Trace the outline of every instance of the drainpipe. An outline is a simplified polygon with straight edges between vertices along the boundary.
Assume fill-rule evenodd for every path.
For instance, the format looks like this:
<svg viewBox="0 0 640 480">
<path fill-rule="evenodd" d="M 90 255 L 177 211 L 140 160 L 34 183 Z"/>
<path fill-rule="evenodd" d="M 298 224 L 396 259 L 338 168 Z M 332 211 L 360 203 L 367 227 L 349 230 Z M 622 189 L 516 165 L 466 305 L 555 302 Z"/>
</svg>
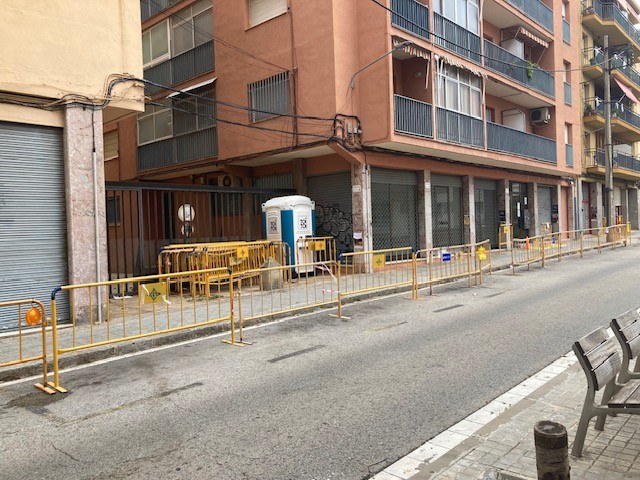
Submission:
<svg viewBox="0 0 640 480">
<path fill-rule="evenodd" d="M 99 233 L 98 198 L 98 192 L 99 188 L 98 184 L 97 165 L 97 154 L 95 144 L 95 125 L 92 121 L 92 129 L 94 129 L 94 138 L 92 155 L 93 169 L 93 179 L 94 201 L 94 218 L 95 240 L 95 254 L 97 282 L 100 282 L 102 277 L 100 257 L 99 247 L 100 243 Z M 97 311 L 98 323 L 102 324 L 101 296 L 100 289 L 97 288 Z"/>
</svg>

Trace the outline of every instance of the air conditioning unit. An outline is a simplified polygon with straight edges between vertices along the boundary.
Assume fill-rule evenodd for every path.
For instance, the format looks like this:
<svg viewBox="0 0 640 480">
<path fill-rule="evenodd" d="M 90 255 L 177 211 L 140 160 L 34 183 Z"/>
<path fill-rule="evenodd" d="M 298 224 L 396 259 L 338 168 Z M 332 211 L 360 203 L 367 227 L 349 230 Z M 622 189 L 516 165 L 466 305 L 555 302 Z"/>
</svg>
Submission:
<svg viewBox="0 0 640 480">
<path fill-rule="evenodd" d="M 551 118 L 550 112 L 548 107 L 542 107 L 544 108 L 532 109 L 530 112 L 530 121 L 532 125 L 536 126 L 541 125 L 548 124 Z"/>
<path fill-rule="evenodd" d="M 229 187 L 241 187 L 242 183 L 241 178 L 234 175 L 226 174 L 218 177 L 218 186 Z"/>
</svg>

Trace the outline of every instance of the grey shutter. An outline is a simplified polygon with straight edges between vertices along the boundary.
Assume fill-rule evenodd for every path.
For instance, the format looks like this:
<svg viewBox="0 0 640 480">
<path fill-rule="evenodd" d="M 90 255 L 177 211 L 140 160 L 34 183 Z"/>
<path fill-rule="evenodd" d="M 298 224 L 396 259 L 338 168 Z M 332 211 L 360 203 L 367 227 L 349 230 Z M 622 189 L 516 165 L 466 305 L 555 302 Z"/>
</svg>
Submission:
<svg viewBox="0 0 640 480">
<path fill-rule="evenodd" d="M 397 170 L 374 168 L 371 172 L 371 183 L 378 183 L 398 185 L 417 185 L 417 175 L 415 171 Z"/>
<path fill-rule="evenodd" d="M 453 187 L 462 188 L 462 177 L 458 176 L 445 175 L 435 174 L 431 174 L 431 182 L 432 186 Z"/>
<path fill-rule="evenodd" d="M 352 250 L 353 241 L 352 220 L 352 208 L 351 175 L 349 171 L 335 174 L 311 177 L 307 179 L 308 196 L 316 203 L 316 236 L 333 236 L 336 240 L 336 246 L 340 253 Z"/>
<path fill-rule="evenodd" d="M 284 173 L 263 177 L 255 178 L 253 183 L 255 188 L 272 189 L 294 189 L 293 174 L 291 173 Z"/>
<path fill-rule="evenodd" d="M 474 178 L 474 184 L 475 188 L 479 189 L 495 191 L 497 190 L 497 181 L 493 180 L 484 179 L 478 178 Z"/>
<path fill-rule="evenodd" d="M 550 187 L 538 187 L 538 204 L 539 214 L 538 212 L 540 226 L 546 223 L 551 223 L 551 204 L 552 200 L 551 189 Z"/>
<path fill-rule="evenodd" d="M 498 220 L 497 189 L 497 182 L 493 180 L 474 178 L 475 196 L 474 194 L 475 208 L 476 241 L 482 241 L 489 239 L 492 247 L 498 247 L 498 234 L 499 224 Z"/>
<path fill-rule="evenodd" d="M 66 284 L 68 279 L 65 186 L 63 155 L 62 129 L 0 122 L 0 301 L 28 298 L 35 298 L 47 303 L 53 287 Z M 0 310 L 0 331 L 18 326 L 15 315 L 9 317 Z M 61 319 L 67 316 L 64 308 L 60 313 Z"/>
</svg>

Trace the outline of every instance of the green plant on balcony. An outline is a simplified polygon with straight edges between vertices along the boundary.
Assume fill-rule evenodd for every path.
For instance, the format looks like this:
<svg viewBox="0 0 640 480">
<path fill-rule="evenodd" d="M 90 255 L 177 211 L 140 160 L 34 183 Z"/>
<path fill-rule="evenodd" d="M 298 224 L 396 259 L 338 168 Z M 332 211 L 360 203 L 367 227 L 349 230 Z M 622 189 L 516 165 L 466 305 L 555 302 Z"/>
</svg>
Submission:
<svg viewBox="0 0 640 480">
<path fill-rule="evenodd" d="M 531 81 L 533 77 L 534 70 L 535 64 L 528 60 L 526 60 L 527 64 L 526 69 L 526 75 L 528 80 Z"/>
<path fill-rule="evenodd" d="M 591 115 L 593 114 L 595 110 L 592 104 L 587 102 L 586 102 L 584 106 L 584 115 L 587 116 Z"/>
</svg>

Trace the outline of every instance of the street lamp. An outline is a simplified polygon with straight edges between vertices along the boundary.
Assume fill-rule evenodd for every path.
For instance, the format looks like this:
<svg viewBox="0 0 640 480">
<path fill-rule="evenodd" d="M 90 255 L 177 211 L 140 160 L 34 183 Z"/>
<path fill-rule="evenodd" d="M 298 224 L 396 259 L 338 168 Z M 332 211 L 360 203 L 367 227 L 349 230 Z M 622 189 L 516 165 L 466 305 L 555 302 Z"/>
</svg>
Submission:
<svg viewBox="0 0 640 480">
<path fill-rule="evenodd" d="M 397 50 L 413 44 L 414 43 L 410 41 L 406 41 L 396 45 L 389 51 L 384 54 L 367 65 L 359 70 L 352 76 L 349 86 L 351 89 L 355 89 L 355 84 L 356 76 L 376 63 Z"/>
</svg>

